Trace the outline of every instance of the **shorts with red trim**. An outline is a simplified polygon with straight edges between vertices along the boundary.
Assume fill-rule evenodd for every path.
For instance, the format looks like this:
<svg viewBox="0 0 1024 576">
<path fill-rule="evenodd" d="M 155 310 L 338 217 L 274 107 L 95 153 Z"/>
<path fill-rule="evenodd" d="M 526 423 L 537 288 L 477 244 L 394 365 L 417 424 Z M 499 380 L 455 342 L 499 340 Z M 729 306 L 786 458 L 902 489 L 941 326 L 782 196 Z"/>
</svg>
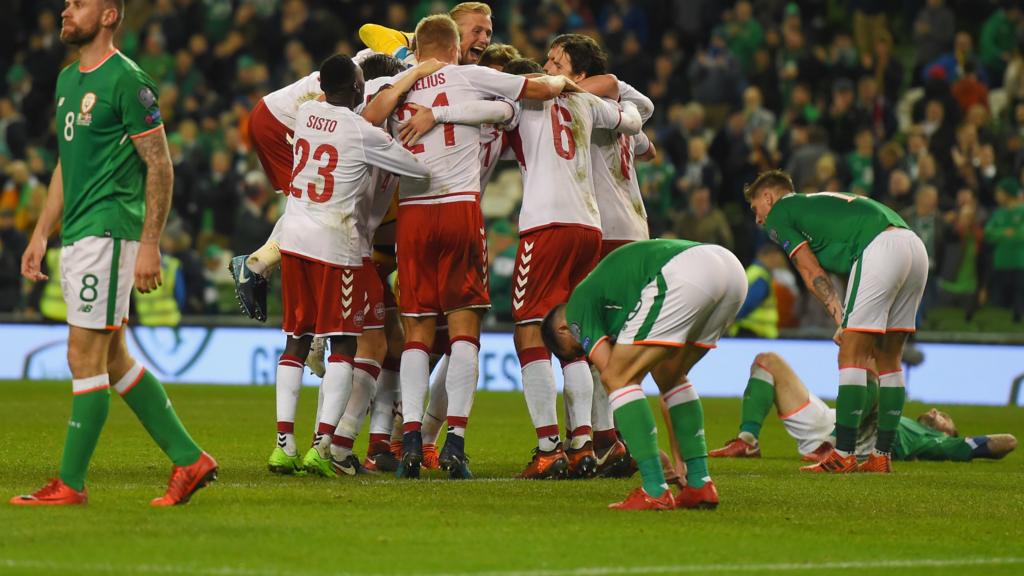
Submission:
<svg viewBox="0 0 1024 576">
<path fill-rule="evenodd" d="M 377 269 L 372 260 L 368 257 L 363 259 L 363 264 L 358 273 L 358 283 L 363 289 L 365 293 L 364 319 L 363 330 L 375 329 L 383 329 L 385 325 L 385 312 L 386 306 L 385 287 L 378 274 Z"/>
<path fill-rule="evenodd" d="M 465 308 L 490 308 L 486 279 L 487 267 L 486 235 L 478 200 L 437 204 L 400 204 L 397 237 L 398 274 L 400 290 L 399 307 L 403 316 L 424 316 L 439 315 Z"/>
<path fill-rule="evenodd" d="M 556 225 L 528 232 L 521 236 L 517 252 L 512 291 L 513 319 L 518 324 L 538 322 L 556 305 L 567 302 L 572 291 L 600 261 L 602 244 L 600 231 L 585 227 L 569 225 Z"/>
<path fill-rule="evenodd" d="M 747 289 L 746 274 L 743 267 L 733 254 L 721 246 L 706 244 L 690 248 L 670 259 L 655 278 L 642 289 L 639 299 L 619 333 L 616 342 L 620 344 L 644 344 L 680 347 L 687 344 L 714 349 L 718 340 L 734 319 L 746 297 Z"/>
<path fill-rule="evenodd" d="M 293 131 L 289 129 L 277 119 L 261 99 L 249 114 L 249 131 L 252 144 L 269 179 L 275 190 L 280 191 L 287 190 L 290 185 L 293 166 L 293 151 L 289 140 L 293 135 Z"/>
<path fill-rule="evenodd" d="M 797 441 L 798 451 L 804 455 L 811 453 L 826 441 L 835 444 L 833 433 L 835 426 L 835 409 L 831 409 L 819 398 L 812 393 L 808 392 L 809 397 L 807 403 L 787 414 L 779 414 L 780 419 L 790 436 Z M 869 419 L 859 430 L 856 447 L 856 455 L 865 456 L 871 452 L 874 447 L 877 434 L 877 419 Z"/>
<path fill-rule="evenodd" d="M 601 253 L 600 258 L 603 260 L 609 254 L 616 249 L 623 246 L 634 242 L 634 240 L 610 240 L 602 239 Z"/>
<path fill-rule="evenodd" d="M 284 332 L 295 337 L 311 335 L 318 336 L 359 335 L 363 331 L 365 296 L 365 291 L 360 285 L 360 267 L 343 267 L 313 260 L 287 252 L 281 252 L 281 280 L 283 313 L 282 328 Z"/>
</svg>

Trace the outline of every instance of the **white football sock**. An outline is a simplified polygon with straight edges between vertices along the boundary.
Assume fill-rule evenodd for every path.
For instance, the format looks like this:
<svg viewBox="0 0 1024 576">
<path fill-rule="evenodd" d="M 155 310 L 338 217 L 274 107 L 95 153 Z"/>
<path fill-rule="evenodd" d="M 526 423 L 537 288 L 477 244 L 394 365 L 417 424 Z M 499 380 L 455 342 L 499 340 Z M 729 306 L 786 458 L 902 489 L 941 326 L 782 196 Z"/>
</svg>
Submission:
<svg viewBox="0 0 1024 576">
<path fill-rule="evenodd" d="M 386 436 L 390 439 L 399 397 L 399 372 L 388 367 L 394 360 L 389 361 L 385 360 L 385 367 L 381 372 L 377 387 L 377 392 L 373 400 L 372 411 L 370 419 L 369 431 L 371 435 L 379 435 Z"/>
<path fill-rule="evenodd" d="M 570 448 L 579 449 L 590 440 L 593 397 L 593 379 L 587 361 L 582 358 L 563 366 L 564 386 L 564 398 L 572 427 L 571 432 Z"/>
<path fill-rule="evenodd" d="M 460 436 L 464 436 L 474 399 L 479 373 L 479 340 L 465 337 L 455 337 L 451 343 L 451 358 L 446 383 L 448 399 L 447 421 L 451 432 Z"/>
<path fill-rule="evenodd" d="M 545 347 L 525 349 L 518 354 L 521 365 L 524 394 L 530 416 L 538 437 L 538 447 L 543 451 L 551 451 L 556 447 L 559 440 L 556 400 L 557 390 L 551 367 L 550 354 Z"/>
<path fill-rule="evenodd" d="M 613 419 L 607 393 L 600 379 L 600 375 L 596 368 L 591 367 L 591 371 L 593 383 L 593 392 L 592 423 L 594 431 L 604 431 L 614 429 Z"/>
<path fill-rule="evenodd" d="M 351 357 L 333 353 L 329 358 L 322 386 L 324 393 L 324 401 L 317 428 L 317 436 L 314 441 L 315 445 L 322 457 L 329 457 L 330 440 L 335 430 L 350 396 L 352 389 L 353 361 Z"/>
<path fill-rule="evenodd" d="M 403 426 L 403 431 L 415 431 L 420 429 L 423 418 L 424 406 L 429 386 L 429 351 L 424 344 L 416 342 L 406 343 L 401 359 L 400 379 L 401 387 Z"/>
<path fill-rule="evenodd" d="M 294 456 L 298 452 L 294 438 L 294 424 L 300 390 L 303 371 L 303 363 L 301 359 L 288 355 L 282 355 L 278 364 L 276 378 L 276 392 L 277 440 L 278 445 L 290 456 Z"/>
<path fill-rule="evenodd" d="M 335 434 L 352 440 L 356 438 L 361 427 L 370 403 L 376 392 L 376 384 L 380 371 L 380 366 L 375 360 L 364 358 L 355 358 L 354 362 L 352 382 L 352 390 L 345 409 Z"/>
<path fill-rule="evenodd" d="M 435 444 L 445 420 L 448 409 L 447 378 L 450 362 L 449 356 L 445 355 L 440 358 L 435 369 L 434 377 L 430 384 L 429 399 L 424 416 L 421 432 L 424 444 Z"/>
</svg>

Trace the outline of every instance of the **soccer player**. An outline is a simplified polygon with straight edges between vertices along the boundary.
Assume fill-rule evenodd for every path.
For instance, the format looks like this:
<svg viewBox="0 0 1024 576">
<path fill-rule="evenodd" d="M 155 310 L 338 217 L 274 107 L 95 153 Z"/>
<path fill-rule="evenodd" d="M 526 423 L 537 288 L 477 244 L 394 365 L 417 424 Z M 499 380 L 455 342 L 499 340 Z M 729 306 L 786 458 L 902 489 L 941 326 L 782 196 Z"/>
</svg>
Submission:
<svg viewBox="0 0 1024 576">
<path fill-rule="evenodd" d="M 458 63 L 465 65 L 478 64 L 491 41 L 493 30 L 491 18 L 492 12 L 487 4 L 479 2 L 462 2 L 453 7 L 448 13 L 458 26 L 460 39 Z M 368 47 L 377 52 L 391 55 L 410 65 L 417 63 L 414 45 L 414 33 L 399 31 L 375 24 L 364 24 L 358 31 L 361 41 Z"/>
<path fill-rule="evenodd" d="M 311 100 L 300 107 L 296 116 L 294 177 L 288 191 L 288 205 L 280 226 L 283 318 L 282 327 L 288 336 L 277 374 L 279 388 L 298 391 L 302 373 L 302 359 L 307 354 L 313 336 L 330 337 L 331 351 L 323 381 L 323 404 L 319 413 L 315 443 L 302 460 L 302 467 L 308 472 L 331 477 L 337 474 L 330 452 L 334 433 L 351 394 L 354 364 L 355 338 L 363 331 L 365 288 L 358 282 L 363 261 L 365 214 L 362 209 L 381 190 L 372 173 L 375 168 L 406 177 L 410 183 L 425 183 L 430 173 L 402 146 L 353 110 L 363 99 L 364 83 L 361 70 L 346 56 L 336 55 L 325 60 L 320 69 L 320 81 L 326 101 Z M 294 438 L 295 394 L 289 397 L 278 396 L 278 446 L 289 456 L 297 455 Z"/>
<path fill-rule="evenodd" d="M 635 172 L 636 148 L 642 158 L 652 158 L 656 151 L 643 131 L 633 136 L 606 129 L 595 129 L 591 139 L 591 154 L 594 189 L 601 220 L 601 258 L 624 244 L 649 238 L 647 217 Z M 548 52 L 544 70 L 550 74 L 565 74 L 584 89 L 603 97 L 630 102 L 636 105 L 643 122 L 647 121 L 654 113 L 653 102 L 630 85 L 607 75 L 607 57 L 592 38 L 578 34 L 566 34 L 554 38 Z M 632 461 L 615 431 L 607 396 L 596 370 L 592 370 L 593 402 L 591 414 L 593 430 L 593 455 L 596 459 L 598 475 L 615 477 L 630 476 L 635 472 Z M 581 451 L 575 451 L 570 460 L 570 477 L 582 462 Z"/>
<path fill-rule="evenodd" d="M 57 84 L 57 135 L 60 158 L 52 176 L 46 203 L 22 259 L 22 275 L 32 282 L 48 279 L 39 271 L 48 238 L 59 223 L 62 237 L 61 274 L 69 327 L 68 360 L 72 374 L 73 402 L 59 476 L 34 494 L 13 497 L 12 505 L 71 505 L 87 503 L 85 482 L 88 465 L 108 414 L 112 384 L 174 465 L 166 493 L 150 503 L 155 506 L 186 504 L 195 492 L 217 477 L 217 462 L 194 442 L 179 420 L 160 382 L 128 353 L 122 328 L 127 319 L 132 286 L 147 294 L 161 285 L 159 242 L 171 202 L 173 174 L 154 83 L 136 64 L 114 48 L 113 38 L 126 13 L 123 0 L 82 0 L 66 3 L 62 15 L 61 41 L 79 49 L 79 59 L 61 71 Z"/>
<path fill-rule="evenodd" d="M 815 462 L 828 456 L 835 442 L 836 410 L 830 408 L 819 398 L 809 391 L 789 364 L 778 354 L 766 352 L 757 355 L 751 366 L 751 375 L 744 393 L 742 407 L 742 422 L 738 436 L 722 448 L 708 453 L 712 457 L 760 457 L 759 431 L 770 409 L 774 406 L 787 431 L 797 442 L 797 448 L 804 460 Z M 913 460 L 969 461 L 976 458 L 1000 459 L 1016 448 L 1018 440 L 1010 434 L 992 434 L 961 438 L 951 417 L 945 412 L 933 408 L 914 419 L 901 417 L 892 447 L 893 458 L 897 460 Z M 866 417 L 859 430 L 856 451 L 857 457 L 866 458 L 871 453 L 877 433 L 877 417 L 878 395 L 877 375 L 868 371 L 868 392 L 864 407 Z"/>
<path fill-rule="evenodd" d="M 586 355 L 600 372 L 614 411 L 615 423 L 640 470 L 643 484 L 622 501 L 610 507 L 620 509 L 716 508 L 719 496 L 708 472 L 702 409 L 698 395 L 686 375 L 717 341 L 734 318 L 745 297 L 747 284 L 743 268 L 734 255 L 723 247 L 682 240 L 649 240 L 630 243 L 612 252 L 575 288 L 567 303 L 555 306 L 544 318 L 542 332 L 545 344 L 563 361 Z M 639 383 L 650 373 L 666 401 L 681 454 L 685 460 L 687 485 L 674 497 L 668 489 L 659 456 L 654 416 Z"/>
<path fill-rule="evenodd" d="M 601 221 L 594 190 L 591 157 L 591 139 L 594 129 L 606 129 L 632 134 L 639 133 L 642 121 L 634 105 L 627 103 L 625 109 L 587 93 L 564 96 L 550 102 L 523 102 L 518 127 L 509 135 L 523 176 L 523 198 L 519 221 L 520 239 L 513 285 L 513 317 L 516 322 L 514 337 L 523 375 L 524 394 L 539 443 L 521 477 L 532 479 L 558 478 L 567 475 L 580 478 L 595 475 L 597 464 L 590 439 L 594 380 L 585 356 L 563 360 L 564 394 L 572 426 L 566 451 L 560 440 L 556 410 L 556 392 L 549 351 L 541 338 L 540 323 L 548 309 L 566 300 L 573 289 L 599 261 L 601 249 Z M 578 63 L 602 57 L 595 43 L 577 42 L 562 47 Z M 566 70 L 550 76 L 571 79 Z M 508 66 L 513 70 L 521 61 L 515 61 Z"/>
<path fill-rule="evenodd" d="M 406 338 L 400 369 L 403 415 L 403 457 L 396 475 L 400 477 L 418 478 L 422 457 L 421 425 L 428 384 L 429 353 L 434 340 L 438 314 L 447 316 L 451 346 L 451 355 L 446 379 L 449 433 L 439 461 L 454 479 L 470 475 L 464 452 L 464 436 L 478 375 L 479 334 L 483 310 L 490 306 L 484 279 L 487 265 L 484 230 L 480 208 L 479 127 L 447 124 L 428 133 L 410 149 L 431 169 L 431 184 L 425 187 L 401 181 L 397 241 L 400 306 Z M 450 65 L 418 81 L 392 119 L 392 132 L 400 135 L 401 124 L 412 116 L 412 103 L 421 106 L 457 106 L 499 96 L 513 101 L 522 98 L 553 99 L 567 85 L 564 79 L 545 78 L 525 79 L 477 66 L 454 66 L 459 54 L 458 27 L 446 14 L 426 17 L 416 27 L 416 60 L 435 58 Z"/>
<path fill-rule="evenodd" d="M 928 259 L 924 245 L 899 215 L 876 201 L 851 194 L 832 192 L 796 195 L 790 176 L 781 170 L 763 172 L 745 188 L 745 196 L 770 238 L 782 247 L 800 273 L 806 285 L 823 304 L 838 326 L 834 339 L 838 345 L 839 382 L 836 423 L 837 437 L 835 450 L 820 463 L 802 468 L 809 472 L 843 473 L 858 470 L 887 473 L 891 471 L 891 450 L 906 398 L 901 358 L 907 335 L 915 331 L 915 317 L 927 281 Z M 875 449 L 866 461 L 858 465 L 854 451 L 866 392 L 868 360 L 873 356 L 879 371 L 879 422 Z M 841 302 L 826 272 L 850 275 L 845 305 Z"/>
</svg>

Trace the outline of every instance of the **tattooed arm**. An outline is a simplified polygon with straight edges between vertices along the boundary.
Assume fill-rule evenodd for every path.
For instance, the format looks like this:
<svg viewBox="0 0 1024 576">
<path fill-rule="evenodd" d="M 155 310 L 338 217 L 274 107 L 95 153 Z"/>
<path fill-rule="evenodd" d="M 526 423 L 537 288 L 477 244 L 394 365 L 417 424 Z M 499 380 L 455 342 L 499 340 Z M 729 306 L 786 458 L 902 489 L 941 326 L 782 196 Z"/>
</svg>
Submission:
<svg viewBox="0 0 1024 576">
<path fill-rule="evenodd" d="M 798 248 L 791 258 L 809 290 L 819 299 L 838 326 L 842 326 L 843 316 L 842 304 L 828 274 L 822 267 L 812 251 L 806 245 L 801 248 Z"/>
<path fill-rule="evenodd" d="M 157 130 L 132 140 L 137 152 L 147 166 L 147 173 L 145 185 L 146 196 L 145 217 L 135 271 L 135 286 L 143 293 L 149 292 L 162 285 L 160 265 L 160 240 L 172 200 L 173 170 L 164 130 Z"/>
</svg>

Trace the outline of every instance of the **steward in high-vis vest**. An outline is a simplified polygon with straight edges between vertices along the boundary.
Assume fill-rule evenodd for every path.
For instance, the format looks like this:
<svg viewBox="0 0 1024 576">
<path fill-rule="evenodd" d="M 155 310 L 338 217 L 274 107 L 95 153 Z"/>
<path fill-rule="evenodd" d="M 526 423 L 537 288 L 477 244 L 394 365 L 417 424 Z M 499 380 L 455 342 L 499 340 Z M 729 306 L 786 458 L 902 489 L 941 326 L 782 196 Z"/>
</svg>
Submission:
<svg viewBox="0 0 1024 576">
<path fill-rule="evenodd" d="M 748 289 L 746 300 L 737 314 L 736 320 L 730 331 L 730 335 L 751 336 L 765 338 L 778 338 L 779 313 L 774 288 L 772 271 L 776 268 L 786 266 L 784 254 L 773 244 L 766 244 L 758 252 L 755 260 L 746 270 Z"/>
<path fill-rule="evenodd" d="M 39 305 L 41 315 L 46 319 L 58 322 L 65 322 L 67 318 L 67 309 L 61 283 L 61 272 L 60 261 L 61 247 L 58 245 L 47 249 L 45 256 L 45 262 L 48 276 Z"/>
<path fill-rule="evenodd" d="M 176 294 L 176 290 L 181 280 L 179 274 L 181 262 L 176 257 L 164 254 L 161 260 L 161 272 L 164 282 L 160 287 L 145 294 L 133 289 L 135 309 L 139 324 L 145 326 L 179 326 L 181 319 L 181 314 Z"/>
</svg>

